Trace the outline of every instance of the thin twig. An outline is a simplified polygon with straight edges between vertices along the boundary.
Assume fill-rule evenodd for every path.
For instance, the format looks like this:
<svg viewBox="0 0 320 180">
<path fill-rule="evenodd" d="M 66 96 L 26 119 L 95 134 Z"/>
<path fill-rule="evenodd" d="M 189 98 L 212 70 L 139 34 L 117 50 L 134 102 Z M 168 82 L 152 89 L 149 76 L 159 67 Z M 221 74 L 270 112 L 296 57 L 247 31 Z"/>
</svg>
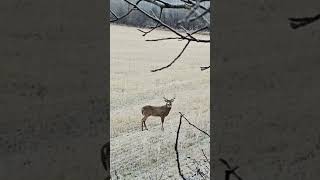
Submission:
<svg viewBox="0 0 320 180">
<path fill-rule="evenodd" d="M 162 26 L 166 28 L 175 34 L 183 39 L 189 40 L 190 41 L 194 41 L 206 43 L 210 43 L 210 40 L 202 39 L 195 39 L 197 40 L 190 38 L 188 38 L 183 35 L 168 25 L 161 21 L 158 17 L 154 16 L 151 15 L 144 10 L 140 8 L 140 7 L 133 3 L 128 0 L 124 0 L 124 1 L 133 6 L 139 11 L 146 15 L 146 16 L 162 25 Z"/>
<path fill-rule="evenodd" d="M 119 180 L 119 177 L 116 170 L 115 171 L 116 179 Z"/>
<path fill-rule="evenodd" d="M 197 175 L 198 174 L 204 179 L 206 179 L 205 175 L 206 176 L 199 168 L 197 171 Z"/>
<path fill-rule="evenodd" d="M 201 164 L 200 161 L 197 160 L 193 158 L 189 157 L 186 157 L 191 160 L 192 160 L 192 165 L 193 165 L 197 166 L 195 168 L 197 171 L 196 175 L 197 174 L 198 174 L 202 176 L 203 179 L 205 177 L 202 175 L 208 176 L 198 167 L 200 167 L 204 170 L 210 170 L 208 166 Z M 189 167 L 190 170 L 195 171 L 193 170 Z M 201 172 L 202 174 L 199 173 Z M 206 162 L 205 160 L 204 162 Z"/>
<path fill-rule="evenodd" d="M 238 180 L 242 180 L 242 178 L 235 172 L 239 167 L 237 166 L 233 168 L 231 168 L 231 167 L 227 161 L 221 158 L 220 157 L 219 161 L 226 165 L 228 169 L 227 171 L 226 169 L 225 179 L 228 180 L 230 179 L 230 175 L 234 175 Z"/>
<path fill-rule="evenodd" d="M 187 9 L 191 8 L 189 4 L 183 3 L 175 4 L 167 2 L 160 0 L 143 0 L 143 1 L 151 3 L 159 7 L 168 9 L 172 8 L 170 9 Z"/>
<path fill-rule="evenodd" d="M 207 154 L 205 154 L 203 149 L 201 149 L 204 156 L 206 160 L 206 162 L 210 163 L 206 155 Z"/>
<path fill-rule="evenodd" d="M 147 34 L 152 32 L 154 30 L 162 26 L 159 22 L 155 25 L 157 26 L 152 27 L 149 31 L 144 31 L 140 29 L 138 29 L 139 31 L 145 33 L 141 36 L 146 36 Z M 164 9 L 160 7 L 160 12 L 159 19 L 161 20 L 163 10 Z"/>
<path fill-rule="evenodd" d="M 147 34 L 152 32 L 154 30 L 162 26 L 163 25 L 157 25 L 153 27 L 150 27 L 152 28 L 148 31 L 144 31 L 140 29 L 136 29 L 144 34 L 141 36 L 146 36 Z"/>
<path fill-rule="evenodd" d="M 195 41 L 197 41 L 197 39 L 196 38 L 192 36 L 192 34 L 187 31 L 183 26 L 180 26 L 185 32 L 187 35 L 188 36 Z"/>
<path fill-rule="evenodd" d="M 180 112 L 179 111 L 180 114 L 189 124 L 190 125 L 194 127 L 198 130 L 205 134 L 209 137 L 211 136 L 206 132 L 202 130 L 193 124 Z"/>
<path fill-rule="evenodd" d="M 210 28 L 207 26 L 200 28 L 197 30 L 196 30 L 190 34 L 192 35 L 204 30 Z"/>
<path fill-rule="evenodd" d="M 176 60 L 180 58 L 180 57 L 183 53 L 190 43 L 192 41 L 188 41 L 182 50 L 178 55 L 172 62 L 165 66 L 157 69 L 151 70 L 151 72 L 155 72 L 160 71 L 169 67 L 176 62 Z"/>
<path fill-rule="evenodd" d="M 187 20 L 191 17 L 190 16 L 194 14 L 196 10 L 199 6 L 199 2 L 198 2 L 195 4 L 194 5 L 187 16 L 184 16 L 186 17 L 182 20 L 178 21 L 178 24 L 181 24 L 183 22 L 190 22 Z"/>
<path fill-rule="evenodd" d="M 117 16 L 115 12 L 114 14 L 114 12 L 110 10 L 110 11 L 112 14 L 116 19 L 112 20 L 110 20 L 111 24 L 113 22 L 119 21 L 124 18 L 130 14 L 135 10 L 138 10 L 136 9 L 138 8 L 134 7 L 132 8 L 124 15 L 120 17 Z M 139 3 L 143 1 L 144 0 L 138 0 L 135 4 L 137 7 Z"/>
<path fill-rule="evenodd" d="M 206 27 L 203 27 L 194 31 L 191 33 L 189 33 L 186 29 L 182 27 L 185 31 L 187 34 L 186 36 L 183 37 L 185 38 L 177 37 L 161 38 L 155 39 L 150 39 L 145 41 L 155 41 L 170 40 L 177 39 L 179 41 L 185 40 L 183 39 L 186 38 L 189 36 L 191 36 L 192 39 L 196 41 L 198 40 L 192 36 L 192 35 L 202 31 L 209 28 L 207 27 L 209 26 L 204 26 Z"/>
<path fill-rule="evenodd" d="M 206 66 L 204 67 L 200 67 L 201 71 L 203 71 L 210 68 L 210 66 Z"/>
<path fill-rule="evenodd" d="M 178 39 L 178 40 L 182 38 L 176 37 L 167 37 L 169 38 L 164 38 L 152 39 L 148 39 L 145 41 L 157 41 L 170 40 L 174 40 Z"/>
<path fill-rule="evenodd" d="M 183 2 L 188 3 L 194 5 L 192 6 L 196 5 L 196 2 L 195 2 L 188 0 L 180 0 Z M 204 10 L 207 10 L 207 8 L 201 5 L 199 7 Z M 210 8 L 209 7 L 209 9 L 210 9 Z"/>
<path fill-rule="evenodd" d="M 192 22 L 200 18 L 205 16 L 206 14 L 210 12 L 210 8 L 206 10 L 202 13 L 195 17 L 189 19 L 189 22 Z"/>
<path fill-rule="evenodd" d="M 295 29 L 306 26 L 310 24 L 315 22 L 320 19 L 320 14 L 318 14 L 312 17 L 295 18 L 288 18 L 290 22 L 289 24 L 292 29 Z"/>
<path fill-rule="evenodd" d="M 110 20 L 111 24 L 113 22 L 119 21 L 129 15 L 132 11 L 136 10 L 136 8 L 133 8 L 131 9 L 124 15 L 120 17 L 116 17 L 118 16 L 113 12 L 111 10 L 111 12 L 114 16 L 116 19 L 112 20 Z"/>
</svg>

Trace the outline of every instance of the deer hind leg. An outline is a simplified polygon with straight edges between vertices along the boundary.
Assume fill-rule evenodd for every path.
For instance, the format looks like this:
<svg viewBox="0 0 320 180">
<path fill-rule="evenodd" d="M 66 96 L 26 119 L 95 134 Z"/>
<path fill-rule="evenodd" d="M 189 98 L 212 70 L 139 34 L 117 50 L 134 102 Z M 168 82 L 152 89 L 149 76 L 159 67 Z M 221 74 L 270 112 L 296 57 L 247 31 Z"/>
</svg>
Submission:
<svg viewBox="0 0 320 180">
<path fill-rule="evenodd" d="M 148 130 L 146 126 L 145 122 L 148 116 L 144 116 L 141 121 L 142 130 L 143 132 L 143 128 L 144 126 L 146 130 Z"/>
<path fill-rule="evenodd" d="M 141 126 L 143 132 L 144 123 L 145 117 L 145 116 L 144 116 L 141 121 Z"/>
<path fill-rule="evenodd" d="M 162 122 L 161 126 L 161 130 L 164 131 L 163 125 L 164 121 L 164 117 L 161 117 L 161 124 Z"/>
</svg>

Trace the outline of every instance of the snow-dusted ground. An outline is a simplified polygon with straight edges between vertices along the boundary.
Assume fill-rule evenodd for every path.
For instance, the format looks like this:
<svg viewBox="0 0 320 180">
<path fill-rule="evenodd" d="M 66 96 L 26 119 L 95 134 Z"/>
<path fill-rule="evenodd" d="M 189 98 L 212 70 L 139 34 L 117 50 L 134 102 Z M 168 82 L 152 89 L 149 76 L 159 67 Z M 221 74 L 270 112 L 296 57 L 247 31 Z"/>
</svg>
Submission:
<svg viewBox="0 0 320 180">
<path fill-rule="evenodd" d="M 209 65 L 210 53 L 209 44 L 197 43 L 191 43 L 185 52 L 177 62 L 171 67 L 165 70 L 153 73 L 149 70 L 166 65 L 180 52 L 186 42 L 173 40 L 169 41 L 151 42 L 146 42 L 145 39 L 173 36 L 170 32 L 164 31 L 155 31 L 146 37 L 142 37 L 140 32 L 136 28 L 111 25 L 111 171 L 113 178 L 117 174 L 120 179 L 165 179 L 178 179 L 178 172 L 176 162 L 176 157 L 174 147 L 176 132 L 179 121 L 179 112 L 183 112 L 188 119 L 202 129 L 209 132 L 210 128 L 209 116 L 210 94 L 210 71 L 200 71 L 200 66 L 204 66 Z M 190 162 L 186 157 L 204 159 L 201 149 L 209 156 L 210 139 L 190 126 L 184 121 L 181 128 L 179 149 L 183 173 L 188 174 Z M 149 131 L 141 131 L 141 107 L 148 104 L 157 106 L 164 105 L 163 96 L 169 98 L 176 97 L 170 113 L 166 118 L 164 124 L 164 131 L 161 131 L 161 122 L 159 117 L 150 117 L 146 122 Z M 203 38 L 208 38 L 203 35 Z"/>
</svg>

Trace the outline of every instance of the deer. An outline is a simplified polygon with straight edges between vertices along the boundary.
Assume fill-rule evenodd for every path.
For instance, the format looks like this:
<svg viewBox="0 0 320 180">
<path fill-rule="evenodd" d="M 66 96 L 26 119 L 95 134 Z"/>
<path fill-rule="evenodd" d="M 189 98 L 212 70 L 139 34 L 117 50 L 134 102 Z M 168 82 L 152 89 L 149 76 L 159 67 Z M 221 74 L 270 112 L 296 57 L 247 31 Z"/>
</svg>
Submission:
<svg viewBox="0 0 320 180">
<path fill-rule="evenodd" d="M 171 109 L 172 104 L 175 98 L 169 100 L 164 97 L 163 97 L 166 104 L 167 105 L 159 106 L 153 106 L 147 105 L 143 107 L 142 107 L 141 111 L 143 116 L 144 116 L 141 121 L 142 130 L 143 132 L 144 126 L 146 130 L 148 130 L 145 122 L 149 116 L 153 116 L 160 117 L 161 119 L 162 127 L 161 125 L 161 130 L 164 131 L 163 125 L 165 117 L 168 115 Z"/>
</svg>

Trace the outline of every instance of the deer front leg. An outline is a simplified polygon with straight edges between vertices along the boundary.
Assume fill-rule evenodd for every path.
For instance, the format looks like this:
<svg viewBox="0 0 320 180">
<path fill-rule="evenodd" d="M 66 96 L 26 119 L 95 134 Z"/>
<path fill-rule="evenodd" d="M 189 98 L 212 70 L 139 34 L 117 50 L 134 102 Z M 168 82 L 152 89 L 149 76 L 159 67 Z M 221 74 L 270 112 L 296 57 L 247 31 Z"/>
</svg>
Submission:
<svg viewBox="0 0 320 180">
<path fill-rule="evenodd" d="M 148 130 L 146 124 L 144 120 L 144 125 L 146 130 Z"/>
<path fill-rule="evenodd" d="M 143 132 L 143 118 L 141 121 L 141 126 Z"/>
<path fill-rule="evenodd" d="M 144 116 L 141 121 L 142 129 L 143 132 L 143 128 L 144 126 L 146 130 L 148 130 L 146 126 L 145 122 L 148 116 Z"/>
<path fill-rule="evenodd" d="M 164 121 L 164 117 L 161 117 L 161 121 L 162 125 L 161 123 L 162 127 L 161 125 L 161 130 L 164 131 L 163 125 Z"/>
<path fill-rule="evenodd" d="M 144 123 L 146 116 L 144 116 L 141 121 L 141 124 L 142 130 L 143 132 Z"/>
</svg>

